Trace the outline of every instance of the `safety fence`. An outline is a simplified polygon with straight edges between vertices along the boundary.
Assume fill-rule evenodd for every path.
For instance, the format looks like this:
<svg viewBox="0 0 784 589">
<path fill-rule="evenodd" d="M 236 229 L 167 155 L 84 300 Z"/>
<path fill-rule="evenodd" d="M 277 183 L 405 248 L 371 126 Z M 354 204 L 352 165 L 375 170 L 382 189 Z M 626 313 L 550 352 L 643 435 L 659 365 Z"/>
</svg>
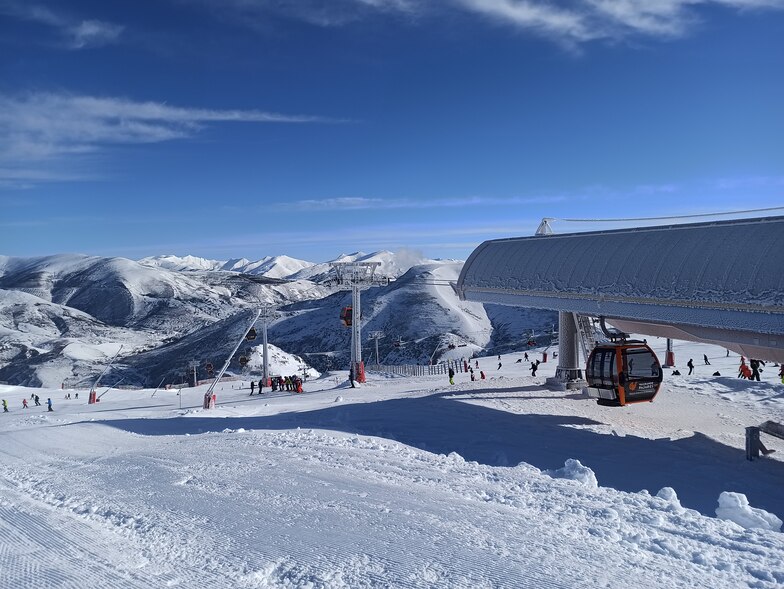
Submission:
<svg viewBox="0 0 784 589">
<path fill-rule="evenodd" d="M 450 367 L 456 373 L 468 372 L 472 367 L 470 361 L 461 359 L 462 360 L 449 360 L 433 365 L 383 365 L 369 364 L 365 366 L 365 370 L 375 372 L 396 374 L 406 376 L 420 376 L 449 374 Z"/>
</svg>

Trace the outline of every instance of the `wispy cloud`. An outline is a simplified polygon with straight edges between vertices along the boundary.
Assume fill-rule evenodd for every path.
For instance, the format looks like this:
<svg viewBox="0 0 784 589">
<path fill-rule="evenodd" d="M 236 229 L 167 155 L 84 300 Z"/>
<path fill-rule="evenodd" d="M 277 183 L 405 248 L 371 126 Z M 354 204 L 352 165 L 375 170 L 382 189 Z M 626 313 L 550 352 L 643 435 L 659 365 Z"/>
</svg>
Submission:
<svg viewBox="0 0 784 589">
<path fill-rule="evenodd" d="M 270 17 L 279 17 L 298 20 L 317 26 L 326 27 L 334 27 L 346 25 L 378 14 L 387 15 L 394 14 L 411 16 L 428 9 L 427 3 L 416 0 L 331 0 L 327 2 L 320 0 L 299 0 L 295 2 L 281 2 L 277 0 L 176 0 L 182 2 L 204 6 L 212 10 L 217 14 L 254 28 L 266 28 L 269 24 Z"/>
<path fill-rule="evenodd" d="M 312 199 L 290 202 L 280 202 L 273 206 L 280 209 L 293 209 L 299 211 L 325 212 L 331 210 L 358 210 L 425 209 L 440 208 L 449 209 L 461 207 L 484 206 L 505 206 L 535 204 L 544 204 L 564 201 L 566 198 L 562 196 L 522 197 L 504 197 L 466 196 L 460 197 L 421 199 L 406 198 L 394 199 L 351 197 L 319 199 Z"/>
<path fill-rule="evenodd" d="M 52 10 L 46 6 L 15 0 L 0 0 L 0 13 L 17 19 L 40 24 L 56 29 L 63 41 L 64 46 L 71 49 L 80 49 L 105 45 L 114 43 L 119 40 L 124 29 L 122 25 L 92 19 L 82 20 Z"/>
<path fill-rule="evenodd" d="M 172 106 L 157 102 L 138 102 L 123 98 L 108 98 L 62 94 L 40 93 L 19 97 L 0 94 L 0 182 L 61 180 L 74 173 L 69 170 L 40 166 L 44 163 L 63 164 L 65 160 L 105 149 L 109 146 L 156 143 L 194 136 L 208 125 L 226 122 L 255 123 L 304 123 L 337 121 L 314 116 L 290 115 L 254 110 L 218 110 Z"/>
<path fill-rule="evenodd" d="M 544 0 L 455 0 L 469 9 L 512 26 L 528 29 L 567 44 L 576 44 L 597 39 L 618 40 L 635 36 L 645 36 L 661 38 L 681 37 L 690 32 L 702 17 L 704 8 L 719 6 L 743 10 L 758 9 L 784 9 L 784 0 L 573 0 L 569 2 L 551 2 Z"/>
<path fill-rule="evenodd" d="M 563 45 L 574 47 L 593 40 L 606 40 L 615 41 L 637 36 L 660 38 L 672 38 L 687 35 L 707 12 L 708 8 L 720 6 L 741 11 L 784 9 L 784 0 L 424 0 L 334 0 L 326 3 L 316 0 L 305 0 L 298 2 L 280 2 L 276 0 L 178 0 L 209 7 L 218 13 L 252 26 L 266 23 L 272 15 L 301 20 L 317 26 L 333 27 L 349 24 L 375 15 L 392 14 L 414 17 L 417 22 L 428 17 L 434 20 L 446 13 L 461 12 L 484 17 L 489 20 L 548 38 Z"/>
</svg>

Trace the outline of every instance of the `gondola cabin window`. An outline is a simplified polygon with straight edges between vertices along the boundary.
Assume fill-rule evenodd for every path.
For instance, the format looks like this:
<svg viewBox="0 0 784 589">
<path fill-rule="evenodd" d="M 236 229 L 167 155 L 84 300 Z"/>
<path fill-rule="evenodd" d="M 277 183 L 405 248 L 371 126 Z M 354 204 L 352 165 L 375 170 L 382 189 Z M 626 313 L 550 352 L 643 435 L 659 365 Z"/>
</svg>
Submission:
<svg viewBox="0 0 784 589">
<path fill-rule="evenodd" d="M 592 385 L 598 387 L 613 388 L 616 384 L 617 375 L 616 366 L 616 354 L 614 349 L 597 349 L 591 357 L 591 362 L 588 368 L 588 373 L 591 375 Z"/>
</svg>

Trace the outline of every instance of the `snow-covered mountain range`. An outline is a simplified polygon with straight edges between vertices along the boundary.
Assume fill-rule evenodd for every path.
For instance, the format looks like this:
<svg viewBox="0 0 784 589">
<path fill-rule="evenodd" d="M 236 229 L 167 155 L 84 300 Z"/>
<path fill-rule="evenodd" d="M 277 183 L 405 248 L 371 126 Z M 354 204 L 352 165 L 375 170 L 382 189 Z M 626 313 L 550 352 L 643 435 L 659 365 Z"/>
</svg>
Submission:
<svg viewBox="0 0 784 589">
<path fill-rule="evenodd" d="M 548 332 L 556 319 L 553 313 L 460 302 L 447 282 L 457 280 L 463 262 L 424 260 L 412 252 L 383 252 L 346 254 L 331 262 L 317 264 L 282 256 L 263 258 L 254 262 L 243 259 L 222 262 L 193 257 L 159 256 L 138 261 L 71 254 L 32 258 L 0 257 L 0 382 L 38 386 L 84 383 L 98 375 L 122 342 L 119 360 L 101 382 L 151 386 L 163 381 L 184 380 L 188 363 L 197 359 L 201 364 L 199 376 L 204 379 L 206 362 L 221 366 L 260 304 L 270 304 L 278 311 L 269 328 L 269 341 L 287 354 L 298 355 L 317 370 L 345 367 L 349 358 L 350 331 L 339 322 L 340 309 L 351 304 L 351 294 L 330 283 L 333 262 L 379 262 L 377 276 L 391 279 L 388 284 L 367 288 L 362 296 L 363 357 L 375 361 L 376 345 L 366 338 L 373 330 L 385 333 L 377 343 L 380 363 L 427 363 L 453 356 L 466 357 L 481 350 L 502 352 L 520 344 L 529 331 Z M 239 372 L 238 355 L 251 354 L 260 342 L 251 342 L 233 358 L 230 370 Z"/>
</svg>

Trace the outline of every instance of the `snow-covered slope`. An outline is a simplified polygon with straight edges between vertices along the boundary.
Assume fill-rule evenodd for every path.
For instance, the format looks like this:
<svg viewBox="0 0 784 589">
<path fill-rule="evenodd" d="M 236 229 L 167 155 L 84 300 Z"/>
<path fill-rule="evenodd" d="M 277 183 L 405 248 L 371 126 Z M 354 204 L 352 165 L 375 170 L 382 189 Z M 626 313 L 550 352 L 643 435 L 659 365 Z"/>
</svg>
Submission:
<svg viewBox="0 0 784 589">
<path fill-rule="evenodd" d="M 204 258 L 187 255 L 182 257 L 173 255 L 163 255 L 144 258 L 137 261 L 143 265 L 177 271 L 202 270 L 221 270 L 225 262 L 210 260 Z"/>
<path fill-rule="evenodd" d="M 769 419 L 784 421 L 780 385 L 766 369 L 759 384 L 711 373 L 731 374 L 740 359 L 712 346 L 675 343 L 678 362 L 708 354 L 712 365 L 698 365 L 693 376 L 669 376 L 655 403 L 611 409 L 575 394 L 555 393 L 541 386 L 555 365 L 545 362 L 534 379 L 513 354 L 502 356 L 503 368 L 495 371 L 496 356 L 478 358 L 489 379 L 474 383 L 461 373 L 452 387 L 442 376 L 397 378 L 370 373 L 368 382 L 351 390 L 342 371 L 307 381 L 304 394 L 282 393 L 249 396 L 248 381 L 219 384 L 217 409 L 200 409 L 206 386 L 179 390 L 107 391 L 97 405 L 86 405 L 86 391 L 0 386 L 0 396 L 10 403 L 0 429 L 0 587 L 18 589 L 45 587 L 308 587 L 326 589 L 385 587 L 405 588 L 626 589 L 778 589 L 784 582 L 784 536 L 781 532 L 784 441 L 765 439 L 775 455 L 749 463 L 744 458 L 743 426 Z M 32 392 L 54 401 L 54 412 L 21 408 Z M 651 342 L 661 352 L 665 342 Z"/>
<path fill-rule="evenodd" d="M 254 262 L 249 262 L 241 266 L 235 266 L 234 270 L 240 272 L 282 279 L 289 278 L 296 280 L 296 275 L 305 269 L 312 267 L 313 263 L 286 256 L 273 256 L 266 257 Z"/>
<path fill-rule="evenodd" d="M 107 384 L 124 377 L 126 384 L 149 385 L 184 372 L 183 366 L 193 359 L 221 364 L 236 340 L 220 330 L 244 316 L 240 313 L 267 302 L 281 311 L 270 330 L 270 342 L 288 353 L 300 355 L 319 371 L 345 367 L 349 357 L 350 333 L 338 320 L 340 309 L 351 304 L 351 294 L 334 286 L 290 277 L 314 271 L 315 265 L 297 271 L 285 281 L 264 274 L 285 274 L 310 263 L 279 256 L 250 268 L 246 260 L 235 261 L 244 271 L 202 270 L 199 266 L 215 266 L 209 261 L 162 256 L 146 265 L 122 258 L 105 258 L 77 255 L 62 255 L 37 258 L 0 258 L 0 288 L 27 298 L 5 296 L 0 308 L 0 354 L 7 362 L 0 369 L 0 379 L 10 383 L 54 385 L 63 381 L 82 382 L 104 369 L 101 361 L 91 364 L 63 352 L 66 346 L 75 343 L 91 346 L 129 340 L 134 344 L 124 348 L 116 365 L 106 376 Z M 375 362 L 375 345 L 366 338 L 375 330 L 385 334 L 377 346 L 381 363 L 425 363 L 456 357 L 468 357 L 482 350 L 502 352 L 519 344 L 529 330 L 542 331 L 556 321 L 554 313 L 459 302 L 449 283 L 457 279 L 462 262 L 440 261 L 412 267 L 388 284 L 365 290 L 362 295 L 363 358 Z M 358 253 L 343 257 L 343 261 L 381 261 L 383 271 L 395 275 L 417 257 L 408 253 L 378 252 L 368 255 Z M 37 317 L 46 309 L 45 318 L 21 320 L 28 315 Z M 174 270 L 161 267 L 164 263 L 187 270 Z"/>
</svg>

